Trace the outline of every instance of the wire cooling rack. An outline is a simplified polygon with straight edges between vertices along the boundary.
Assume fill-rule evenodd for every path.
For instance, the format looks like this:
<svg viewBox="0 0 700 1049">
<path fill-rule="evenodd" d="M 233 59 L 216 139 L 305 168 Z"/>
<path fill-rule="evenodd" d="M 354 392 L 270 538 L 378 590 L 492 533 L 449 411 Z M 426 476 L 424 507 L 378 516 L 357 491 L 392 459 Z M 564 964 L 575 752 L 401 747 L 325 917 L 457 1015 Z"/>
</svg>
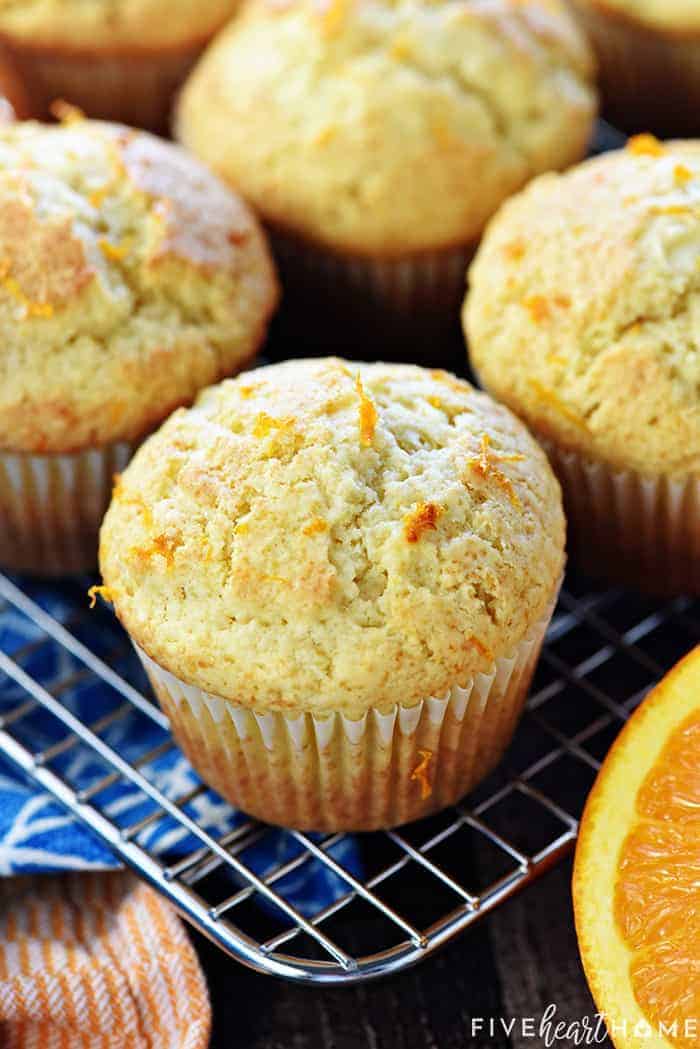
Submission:
<svg viewBox="0 0 700 1049">
<path fill-rule="evenodd" d="M 570 576 L 552 622 L 524 718 L 504 763 L 476 793 L 455 808 L 398 830 L 353 836 L 352 865 L 338 859 L 346 835 L 314 836 L 295 831 L 279 832 L 244 817 L 227 833 L 208 833 L 196 818 L 193 802 L 207 788 L 201 783 L 172 800 L 158 786 L 154 771 L 165 752 L 175 749 L 164 714 L 151 702 L 127 640 L 107 610 L 88 611 L 84 584 L 60 586 L 61 620 L 52 617 L 24 590 L 0 575 L 0 608 L 26 620 L 33 641 L 0 649 L 0 691 L 18 698 L 0 717 L 0 749 L 40 787 L 47 790 L 180 910 L 184 917 L 236 959 L 258 970 L 306 983 L 351 983 L 399 970 L 422 959 L 541 874 L 573 847 L 583 803 L 604 755 L 623 722 L 665 670 L 700 639 L 700 600 L 681 598 L 661 604 L 614 589 L 598 591 Z M 166 819 L 188 834 L 193 847 L 174 861 L 145 843 L 144 830 Z M 135 762 L 128 762 L 112 728 L 124 718 L 136 719 L 156 742 Z M 79 678 L 100 689 L 99 719 L 79 720 L 65 699 Z M 138 821 L 126 822 L 103 803 L 115 783 L 125 783 L 142 795 Z M 303 874 L 316 867 L 331 875 L 339 887 L 329 904 L 303 900 Z M 262 869 L 252 861 L 269 835 L 290 839 L 285 859 Z M 49 645 L 68 656 L 65 675 L 45 680 L 35 669 L 48 663 L 37 657 Z M 54 743 L 37 751 L 25 726 L 37 715 L 52 722 Z M 95 777 L 77 786 L 64 757 L 84 750 Z M 87 648 L 79 637 L 95 635 L 95 616 L 100 617 L 100 652 Z M 293 899 L 285 889 L 295 881 Z"/>
<path fill-rule="evenodd" d="M 0 752 L 94 832 L 122 860 L 172 902 L 184 917 L 233 957 L 254 969 L 304 983 L 348 984 L 395 972 L 423 959 L 536 878 L 573 849 L 583 805 L 602 760 L 625 720 L 664 673 L 700 639 L 700 600 L 681 598 L 661 604 L 617 589 L 594 590 L 588 581 L 569 575 L 548 633 L 523 719 L 508 753 L 494 774 L 458 806 L 399 830 L 359 835 L 313 835 L 272 829 L 242 815 L 223 821 L 233 828 L 217 833 L 205 829 L 196 802 L 213 793 L 192 774 L 187 788 L 173 798 L 162 792 L 159 764 L 176 749 L 166 717 L 155 704 L 127 639 L 107 610 L 89 611 L 85 595 L 91 580 L 56 585 L 50 606 L 61 608 L 56 619 L 45 610 L 47 586 L 22 588 L 0 574 L 0 616 L 9 611 L 25 625 L 29 643 L 0 643 Z M 170 821 L 170 837 L 192 843 L 185 853 L 171 859 L 148 832 Z M 77 684 L 99 696 L 99 717 L 82 719 L 70 701 Z M 625 136 L 601 120 L 591 149 L 594 154 L 621 145 Z M 108 801 L 120 785 L 131 790 L 131 804 L 121 809 Z M 148 743 L 135 761 L 128 745 L 141 730 Z M 29 724 L 39 718 L 47 744 L 39 750 Z M 464 365 L 461 340 L 447 366 L 458 372 Z M 102 642 L 94 645 L 96 618 Z M 93 769 L 92 781 L 85 783 L 84 769 Z M 325 889 L 319 898 L 319 872 Z M 81 768 L 80 783 L 71 772 Z"/>
</svg>

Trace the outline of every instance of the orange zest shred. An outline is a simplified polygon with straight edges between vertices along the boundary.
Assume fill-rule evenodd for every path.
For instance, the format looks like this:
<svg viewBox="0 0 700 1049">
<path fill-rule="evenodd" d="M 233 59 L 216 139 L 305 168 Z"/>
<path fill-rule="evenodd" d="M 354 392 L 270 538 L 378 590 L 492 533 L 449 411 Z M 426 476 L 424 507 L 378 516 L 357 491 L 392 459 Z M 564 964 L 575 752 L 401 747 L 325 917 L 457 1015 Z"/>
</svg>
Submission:
<svg viewBox="0 0 700 1049">
<path fill-rule="evenodd" d="M 98 244 L 105 258 L 112 261 L 120 261 L 127 257 L 131 248 L 131 243 L 127 240 L 117 244 L 110 241 L 107 238 L 103 237 L 99 239 Z"/>
<path fill-rule="evenodd" d="M 636 156 L 648 156 L 659 157 L 664 155 L 666 151 L 662 143 L 653 135 L 647 133 L 643 133 L 631 137 L 626 144 L 627 151 Z"/>
<path fill-rule="evenodd" d="M 95 608 L 98 596 L 107 602 L 112 603 L 113 601 L 113 591 L 110 587 L 103 585 L 94 585 L 88 590 L 87 595 L 90 601 L 90 610 Z"/>
<path fill-rule="evenodd" d="M 522 299 L 522 305 L 530 315 L 531 320 L 537 324 L 542 323 L 550 318 L 551 314 L 549 302 L 544 296 L 536 295 Z"/>
<path fill-rule="evenodd" d="M 521 505 L 520 500 L 510 480 L 499 468 L 497 464 L 507 462 L 522 462 L 525 457 L 521 454 L 504 455 L 493 450 L 491 444 L 491 438 L 487 433 L 483 433 L 480 442 L 480 453 L 478 457 L 471 458 L 468 462 L 470 470 L 485 479 L 491 478 L 506 492 L 512 504 L 517 507 Z"/>
<path fill-rule="evenodd" d="M 419 749 L 418 753 L 421 760 L 411 774 L 410 779 L 419 783 L 421 791 L 421 800 L 426 800 L 432 795 L 432 786 L 430 780 L 429 770 L 431 762 L 433 758 L 433 752 L 428 749 Z"/>
<path fill-rule="evenodd" d="M 317 146 L 326 146 L 333 138 L 337 132 L 337 126 L 333 124 L 327 124 L 319 129 L 313 137 L 313 144 Z"/>
<path fill-rule="evenodd" d="M 584 430 L 588 430 L 585 420 L 574 410 L 565 403 L 555 391 L 541 383 L 536 379 L 530 378 L 529 383 L 540 400 L 550 405 L 561 415 L 573 424 Z"/>
<path fill-rule="evenodd" d="M 547 355 L 547 362 L 551 364 L 563 366 L 566 364 L 566 359 L 559 354 L 552 352 Z"/>
<path fill-rule="evenodd" d="M 51 115 L 63 125 L 71 125 L 85 120 L 85 114 L 80 108 L 61 99 L 57 99 L 51 103 L 49 108 Z"/>
<path fill-rule="evenodd" d="M 509 259 L 513 261 L 517 261 L 523 258 L 526 250 L 525 242 L 520 238 L 506 243 L 503 248 L 503 254 Z"/>
<path fill-rule="evenodd" d="M 52 303 L 32 301 L 28 298 L 15 278 L 7 274 L 7 269 L 5 265 L 0 270 L 0 281 L 5 289 L 24 309 L 26 316 L 42 318 L 51 318 L 55 312 Z"/>
<path fill-rule="evenodd" d="M 135 557 L 145 561 L 149 561 L 155 556 L 161 556 L 165 560 L 167 568 L 172 568 L 174 561 L 174 553 L 180 544 L 172 537 L 163 533 L 152 538 L 149 545 L 141 547 L 132 547 L 130 553 Z"/>
<path fill-rule="evenodd" d="M 51 318 L 55 312 L 52 304 L 44 302 L 28 302 L 26 305 L 27 311 L 29 316 L 45 319 Z"/>
<path fill-rule="evenodd" d="M 404 518 L 404 536 L 407 542 L 413 544 L 417 543 L 426 532 L 437 530 L 437 521 L 444 512 L 444 508 L 434 503 L 420 503 L 417 508 Z"/>
<path fill-rule="evenodd" d="M 336 35 L 339 31 L 346 16 L 348 7 L 348 0 L 324 0 L 322 7 L 322 33 L 325 37 Z"/>
<path fill-rule="evenodd" d="M 568 296 L 559 294 L 554 296 L 550 299 L 540 295 L 531 296 L 522 300 L 522 305 L 528 312 L 533 322 L 539 324 L 550 319 L 552 314 L 551 306 L 553 305 L 561 309 L 569 309 L 571 305 L 571 300 Z"/>
<path fill-rule="evenodd" d="M 674 179 L 678 185 L 684 185 L 693 178 L 693 173 L 688 167 L 680 163 L 674 167 Z"/>
<path fill-rule="evenodd" d="M 119 502 L 123 505 L 130 505 L 135 507 L 141 515 L 143 522 L 145 528 L 150 530 L 153 526 L 153 517 L 150 509 L 139 494 L 127 491 L 120 474 L 114 474 L 114 484 L 112 496 L 114 500 Z"/>
<path fill-rule="evenodd" d="M 274 417 L 264 412 L 260 412 L 256 417 L 253 428 L 253 436 L 258 439 L 262 439 L 274 431 L 279 431 L 288 432 L 293 429 L 295 422 L 294 417 Z"/>
<path fill-rule="evenodd" d="M 88 200 L 92 207 L 99 209 L 110 192 L 112 184 L 109 182 L 91 191 L 88 196 Z"/>
<path fill-rule="evenodd" d="M 171 567 L 174 559 L 174 552 L 179 544 L 171 537 L 164 534 L 160 534 L 153 539 L 153 544 L 154 552 L 160 554 L 165 560 L 168 566 Z"/>
<path fill-rule="evenodd" d="M 322 518 L 319 517 L 315 518 L 303 528 L 303 534 L 309 537 L 325 533 L 328 529 L 328 523 Z"/>
<path fill-rule="evenodd" d="M 659 205 L 652 207 L 651 212 L 657 215 L 689 215 L 693 214 L 692 208 L 687 204 L 675 204 L 673 205 Z"/>
<path fill-rule="evenodd" d="M 494 654 L 490 648 L 473 636 L 468 639 L 468 643 L 471 647 L 476 649 L 478 653 L 490 661 L 494 660 Z"/>
<path fill-rule="evenodd" d="M 392 40 L 389 50 L 390 56 L 400 62 L 411 57 L 412 49 L 408 41 L 404 36 L 398 35 Z"/>
<path fill-rule="evenodd" d="M 378 417 L 376 408 L 373 401 L 368 396 L 365 391 L 358 373 L 355 382 L 356 388 L 360 401 L 359 411 L 360 433 L 360 442 L 363 447 L 371 447 L 374 436 Z"/>
<path fill-rule="evenodd" d="M 142 519 L 145 528 L 150 530 L 153 526 L 154 522 L 152 512 L 146 503 L 139 496 L 134 496 L 126 499 L 125 502 L 128 502 L 137 507 Z"/>
</svg>

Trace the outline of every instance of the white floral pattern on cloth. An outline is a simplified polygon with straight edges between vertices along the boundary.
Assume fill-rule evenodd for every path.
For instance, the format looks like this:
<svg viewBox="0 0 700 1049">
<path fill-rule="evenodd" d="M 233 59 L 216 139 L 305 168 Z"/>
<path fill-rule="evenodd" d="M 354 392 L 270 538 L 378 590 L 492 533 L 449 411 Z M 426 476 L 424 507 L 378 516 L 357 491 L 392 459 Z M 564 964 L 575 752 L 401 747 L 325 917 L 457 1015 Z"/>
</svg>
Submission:
<svg viewBox="0 0 700 1049">
<path fill-rule="evenodd" d="M 0 874 L 106 869 L 120 865 L 108 847 L 59 805 L 50 794 L 40 791 L 0 752 Z M 122 699 L 14 607 L 0 602 L 0 648 L 82 720 L 92 723 L 113 711 Z M 108 610 L 98 607 L 88 618 L 86 614 L 88 581 L 57 585 L 21 583 L 27 594 L 119 673 L 148 696 L 148 686 L 133 651 Z M 347 891 L 346 883 L 317 861 L 309 861 L 276 884 L 276 890 L 303 912 L 311 915 Z M 134 762 L 167 738 L 160 726 L 135 710 L 106 727 L 99 736 L 127 760 Z M 153 805 L 135 785 L 119 779 L 98 795 L 100 810 L 120 827 L 132 826 L 151 812 Z M 173 747 L 147 765 L 149 780 L 171 799 L 186 795 L 201 782 L 178 748 Z M 200 843 L 184 828 L 168 817 L 147 824 L 134 840 L 168 862 L 193 851 Z M 299 854 L 303 849 L 290 833 L 271 829 L 240 857 L 260 877 Z M 49 766 L 77 789 L 89 787 L 111 770 L 89 748 L 77 745 L 56 757 Z M 209 789 L 193 798 L 185 808 L 203 829 L 217 837 L 234 829 L 244 817 Z M 68 731 L 48 713 L 39 708 L 12 724 L 12 734 L 35 752 L 63 739 Z M 0 672 L 0 717 L 17 708 L 28 696 L 19 685 Z M 355 875 L 359 874 L 359 854 L 353 838 L 344 837 L 330 849 L 333 858 Z"/>
</svg>

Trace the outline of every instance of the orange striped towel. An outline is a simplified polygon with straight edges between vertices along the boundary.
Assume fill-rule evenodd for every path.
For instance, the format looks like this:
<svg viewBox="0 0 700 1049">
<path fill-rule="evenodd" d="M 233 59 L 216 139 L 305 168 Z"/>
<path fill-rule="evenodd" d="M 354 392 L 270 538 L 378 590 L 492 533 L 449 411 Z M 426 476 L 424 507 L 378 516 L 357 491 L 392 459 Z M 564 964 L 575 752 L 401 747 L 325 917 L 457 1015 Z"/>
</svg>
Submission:
<svg viewBox="0 0 700 1049">
<path fill-rule="evenodd" d="M 151 890 L 123 872 L 67 875 L 60 877 L 35 876 L 0 880 L 0 1048 L 5 1049 L 205 1049 L 209 1040 L 211 1014 L 205 982 L 192 947 L 176 914 Z"/>
</svg>

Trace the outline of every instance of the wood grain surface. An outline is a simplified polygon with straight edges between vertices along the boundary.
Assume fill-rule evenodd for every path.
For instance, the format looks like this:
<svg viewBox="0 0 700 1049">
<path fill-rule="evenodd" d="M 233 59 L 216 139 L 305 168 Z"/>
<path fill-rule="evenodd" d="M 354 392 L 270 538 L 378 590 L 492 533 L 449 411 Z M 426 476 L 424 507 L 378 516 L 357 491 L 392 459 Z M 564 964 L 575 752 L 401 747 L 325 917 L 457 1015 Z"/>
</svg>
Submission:
<svg viewBox="0 0 700 1049">
<path fill-rule="evenodd" d="M 570 897 L 570 862 L 565 862 L 481 921 L 449 947 L 408 972 L 374 983 L 345 989 L 301 988 L 245 970 L 199 937 L 195 940 L 208 978 L 214 1013 L 213 1049 L 541 1049 L 546 1040 L 523 1029 L 521 1019 L 533 1016 L 537 1023 L 550 1002 L 557 1005 L 557 1019 L 571 1021 L 594 1016 L 595 1009 L 587 989 L 577 951 Z M 498 1024 L 498 1018 L 517 1021 L 508 1035 Z M 472 1018 L 484 1018 L 484 1030 L 472 1032 Z M 571 1049 L 571 1040 L 554 1042 L 563 1049 Z M 488 1018 L 497 1021 L 493 1035 L 488 1028 Z"/>
</svg>

